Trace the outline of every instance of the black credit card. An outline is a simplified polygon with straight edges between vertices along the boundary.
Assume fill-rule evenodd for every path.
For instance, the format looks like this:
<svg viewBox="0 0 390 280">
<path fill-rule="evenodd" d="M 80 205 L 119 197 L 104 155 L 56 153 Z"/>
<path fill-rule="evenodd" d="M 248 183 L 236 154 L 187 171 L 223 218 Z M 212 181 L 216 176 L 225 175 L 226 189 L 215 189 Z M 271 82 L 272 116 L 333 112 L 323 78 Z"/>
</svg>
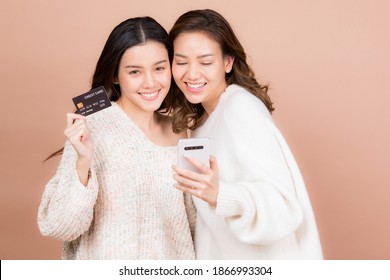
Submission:
<svg viewBox="0 0 390 280">
<path fill-rule="evenodd" d="M 88 92 L 75 97 L 72 99 L 77 109 L 76 113 L 85 116 L 95 113 L 111 106 L 111 104 L 104 86 L 100 86 L 89 91 Z"/>
</svg>

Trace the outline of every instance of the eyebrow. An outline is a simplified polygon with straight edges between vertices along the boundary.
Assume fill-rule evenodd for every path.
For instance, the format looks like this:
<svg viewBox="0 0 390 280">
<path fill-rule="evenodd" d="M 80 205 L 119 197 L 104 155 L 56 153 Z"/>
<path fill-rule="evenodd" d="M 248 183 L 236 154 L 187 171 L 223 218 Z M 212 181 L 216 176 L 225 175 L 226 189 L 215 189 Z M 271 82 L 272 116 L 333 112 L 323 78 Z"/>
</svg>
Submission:
<svg viewBox="0 0 390 280">
<path fill-rule="evenodd" d="M 125 66 L 125 68 L 143 68 L 143 67 L 136 65 L 129 65 Z M 169 61 L 167 60 L 162 60 L 160 61 L 159 61 L 153 64 L 154 66 L 157 65 L 164 63 L 166 63 Z"/>
<path fill-rule="evenodd" d="M 212 54 L 205 54 L 197 56 L 197 58 L 202 58 L 206 57 L 215 56 Z M 182 54 L 177 53 L 173 55 L 175 56 L 185 58 L 186 58 L 188 57 Z"/>
</svg>

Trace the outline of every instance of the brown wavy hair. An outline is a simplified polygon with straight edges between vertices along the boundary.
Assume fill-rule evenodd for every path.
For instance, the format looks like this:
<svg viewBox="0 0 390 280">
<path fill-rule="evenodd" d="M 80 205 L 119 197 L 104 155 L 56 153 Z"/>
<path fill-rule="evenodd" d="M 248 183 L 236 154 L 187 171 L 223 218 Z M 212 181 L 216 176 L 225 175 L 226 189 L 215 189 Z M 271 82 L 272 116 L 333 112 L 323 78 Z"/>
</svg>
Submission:
<svg viewBox="0 0 390 280">
<path fill-rule="evenodd" d="M 233 67 L 231 71 L 225 75 L 227 85 L 236 84 L 243 87 L 262 101 L 271 114 L 274 109 L 273 104 L 268 94 L 268 85 L 261 85 L 257 82 L 254 72 L 248 64 L 246 60 L 246 54 L 242 46 L 230 25 L 225 18 L 214 10 L 206 9 L 202 10 L 193 10 L 185 13 L 179 17 L 172 28 L 169 33 L 169 39 L 172 45 L 177 37 L 182 33 L 201 32 L 205 34 L 220 45 L 223 55 L 234 57 Z M 173 130 L 177 133 L 187 129 L 193 130 L 201 125 L 205 116 L 205 110 L 201 104 L 191 104 L 180 91 L 175 83 L 171 86 L 175 92 L 171 107 L 171 111 L 173 119 Z"/>
<path fill-rule="evenodd" d="M 114 82 L 118 75 L 118 69 L 121 58 L 127 49 L 135 46 L 142 45 L 149 41 L 154 41 L 163 44 L 166 49 L 167 49 L 169 60 L 172 61 L 172 46 L 169 40 L 167 31 L 154 19 L 146 16 L 147 17 L 137 17 L 128 19 L 122 22 L 115 27 L 110 34 L 107 40 L 97 63 L 95 71 L 92 78 L 91 89 L 101 86 L 104 86 L 107 92 L 110 101 L 117 101 L 121 96 L 121 91 L 119 85 Z M 174 93 L 170 90 L 160 107 L 157 111 L 163 114 L 169 113 L 169 108 L 168 104 L 171 104 Z M 63 153 L 64 148 L 62 148 L 48 156 L 44 161 Z"/>
</svg>

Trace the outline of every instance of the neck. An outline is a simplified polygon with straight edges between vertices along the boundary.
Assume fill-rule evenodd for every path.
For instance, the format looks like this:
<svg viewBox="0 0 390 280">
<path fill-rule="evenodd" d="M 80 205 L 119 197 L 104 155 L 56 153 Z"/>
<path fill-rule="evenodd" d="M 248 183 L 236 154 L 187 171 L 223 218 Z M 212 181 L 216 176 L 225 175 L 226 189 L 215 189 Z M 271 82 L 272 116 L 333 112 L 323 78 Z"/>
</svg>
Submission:
<svg viewBox="0 0 390 280">
<path fill-rule="evenodd" d="M 207 101 L 202 103 L 202 105 L 208 115 L 209 115 L 214 111 L 218 104 L 221 94 L 212 100 Z"/>
<path fill-rule="evenodd" d="M 152 130 L 156 122 L 157 113 L 153 111 L 145 111 L 135 106 L 132 106 L 126 102 L 123 102 L 122 99 L 118 99 L 116 103 L 137 126 L 147 135 L 149 135 L 151 130 Z"/>
<path fill-rule="evenodd" d="M 226 86 L 222 89 L 221 89 L 220 93 L 214 96 L 215 97 L 211 99 L 203 102 L 202 103 L 203 108 L 204 108 L 208 115 L 210 115 L 215 109 L 217 107 L 222 94 L 225 92 L 226 88 Z"/>
</svg>

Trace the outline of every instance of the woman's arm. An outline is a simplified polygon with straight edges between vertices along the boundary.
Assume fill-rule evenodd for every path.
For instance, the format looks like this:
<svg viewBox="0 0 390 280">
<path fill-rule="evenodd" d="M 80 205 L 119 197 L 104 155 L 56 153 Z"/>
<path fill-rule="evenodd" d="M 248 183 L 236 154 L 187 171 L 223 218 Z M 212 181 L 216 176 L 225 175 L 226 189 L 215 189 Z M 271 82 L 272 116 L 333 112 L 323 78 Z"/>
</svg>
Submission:
<svg viewBox="0 0 390 280">
<path fill-rule="evenodd" d="M 217 201 L 216 214 L 225 217 L 233 233 L 241 240 L 246 243 L 267 244 L 286 237 L 295 232 L 301 224 L 303 220 L 302 206 L 296 195 L 293 177 L 298 175 L 291 172 L 289 162 L 296 162 L 291 157 L 290 152 L 286 153 L 287 146 L 262 103 L 247 96 L 233 98 L 226 108 L 224 116 L 229 127 L 229 131 L 225 139 L 230 142 L 232 153 L 230 160 L 236 163 L 234 168 L 229 169 L 230 174 L 225 174 L 224 179 L 219 181 L 220 186 Z"/>
<path fill-rule="evenodd" d="M 60 164 L 54 177 L 46 185 L 38 212 L 38 225 L 40 230 L 43 235 L 66 241 L 70 241 L 75 239 L 89 229 L 93 218 L 93 209 L 97 198 L 98 188 L 98 184 L 92 161 L 92 157 L 93 149 L 92 140 L 85 122 L 85 117 L 73 114 L 67 114 L 67 120 L 68 124 L 65 133 L 68 139 L 65 144 L 64 150 Z"/>
</svg>

